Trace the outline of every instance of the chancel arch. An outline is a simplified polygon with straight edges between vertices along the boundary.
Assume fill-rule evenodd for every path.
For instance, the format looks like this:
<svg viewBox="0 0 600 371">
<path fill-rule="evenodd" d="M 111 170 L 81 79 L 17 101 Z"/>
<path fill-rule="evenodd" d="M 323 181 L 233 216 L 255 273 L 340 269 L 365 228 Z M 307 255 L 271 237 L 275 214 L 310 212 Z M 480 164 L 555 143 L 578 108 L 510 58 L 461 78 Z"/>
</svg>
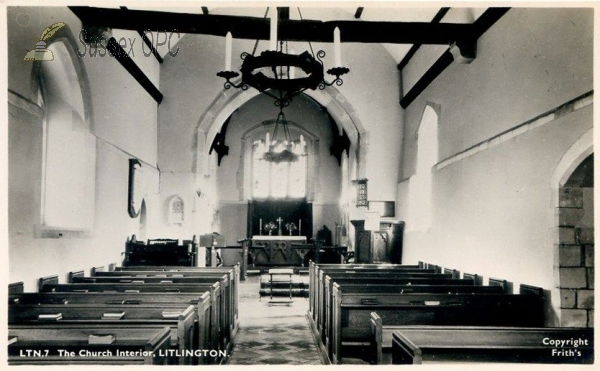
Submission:
<svg viewBox="0 0 600 371">
<path fill-rule="evenodd" d="M 198 173 L 203 173 L 203 158 L 208 151 L 211 143 L 223 124 L 233 112 L 258 94 L 257 90 L 251 89 L 245 91 L 229 89 L 221 91 L 209 107 L 205 111 L 199 120 L 194 133 L 196 140 L 195 157 L 194 161 L 196 165 L 193 170 Z M 351 151 L 356 153 L 360 146 L 364 146 L 364 139 L 368 134 L 366 130 L 353 107 L 336 88 L 327 88 L 323 90 L 308 90 L 303 93 L 307 95 L 326 108 L 337 124 L 340 136 L 344 129 L 354 147 Z M 354 158 L 354 153 L 349 155 Z"/>
</svg>

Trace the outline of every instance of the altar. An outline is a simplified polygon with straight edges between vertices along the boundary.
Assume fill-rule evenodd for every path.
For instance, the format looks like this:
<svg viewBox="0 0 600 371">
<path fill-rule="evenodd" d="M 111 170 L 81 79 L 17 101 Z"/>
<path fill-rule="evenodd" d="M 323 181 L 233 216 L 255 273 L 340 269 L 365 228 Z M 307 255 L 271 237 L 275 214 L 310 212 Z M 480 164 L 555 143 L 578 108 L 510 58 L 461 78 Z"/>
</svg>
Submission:
<svg viewBox="0 0 600 371">
<path fill-rule="evenodd" d="M 252 244 L 249 250 L 249 254 L 252 260 L 252 264 L 256 266 L 302 266 L 306 252 L 312 246 L 307 246 L 304 250 L 293 246 L 296 245 L 306 245 L 306 236 L 252 236 Z"/>
</svg>

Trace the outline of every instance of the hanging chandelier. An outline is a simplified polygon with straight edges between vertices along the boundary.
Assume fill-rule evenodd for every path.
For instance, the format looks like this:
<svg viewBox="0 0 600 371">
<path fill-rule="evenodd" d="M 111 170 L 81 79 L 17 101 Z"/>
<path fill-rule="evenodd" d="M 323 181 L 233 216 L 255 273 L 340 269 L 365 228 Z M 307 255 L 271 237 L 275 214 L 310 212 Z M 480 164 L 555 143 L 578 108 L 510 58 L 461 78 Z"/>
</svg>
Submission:
<svg viewBox="0 0 600 371">
<path fill-rule="evenodd" d="M 267 150 L 264 153 L 262 159 L 268 162 L 278 163 L 285 162 L 297 162 L 300 156 L 305 156 L 304 149 L 305 144 L 303 136 L 300 135 L 299 143 L 292 141 L 288 126 L 288 122 L 282 109 L 280 111 L 275 121 L 275 124 L 272 136 L 267 132 L 265 141 Z M 280 140 L 278 133 L 280 126 L 283 131 L 283 140 Z M 266 125 L 271 124 L 274 120 L 267 120 L 262 123 Z"/>
<path fill-rule="evenodd" d="M 340 30 L 336 27 L 334 31 L 334 51 L 336 67 L 331 68 L 326 72 L 335 78 L 329 83 L 325 80 L 323 59 L 327 53 L 320 49 L 315 56 L 309 41 L 311 53 L 307 51 L 297 55 L 287 50 L 287 42 L 277 41 L 277 27 L 278 23 L 277 8 L 271 17 L 270 38 L 270 50 L 263 51 L 259 56 L 254 56 L 258 43 L 257 39 L 252 54 L 245 52 L 241 54 L 242 64 L 241 68 L 241 81 L 235 83 L 231 80 L 239 77 L 240 73 L 231 70 L 231 58 L 232 36 L 229 31 L 226 36 L 226 56 L 225 71 L 219 71 L 216 75 L 225 79 L 224 88 L 229 89 L 233 87 L 239 89 L 246 90 L 252 87 L 273 98 L 276 106 L 282 108 L 288 106 L 293 98 L 307 89 L 315 90 L 334 85 L 341 86 L 343 82 L 341 76 L 349 72 L 348 68 L 341 66 L 340 35 Z M 295 76 L 295 71 L 303 71 L 306 76 Z M 267 7 L 266 18 L 269 9 Z"/>
</svg>

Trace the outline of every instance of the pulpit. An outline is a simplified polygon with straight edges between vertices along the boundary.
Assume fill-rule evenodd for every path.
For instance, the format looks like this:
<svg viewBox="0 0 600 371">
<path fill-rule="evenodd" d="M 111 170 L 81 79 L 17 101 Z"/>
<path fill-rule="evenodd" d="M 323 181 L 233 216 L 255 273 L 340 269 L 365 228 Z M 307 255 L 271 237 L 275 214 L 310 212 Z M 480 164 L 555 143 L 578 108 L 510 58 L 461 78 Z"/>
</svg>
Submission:
<svg viewBox="0 0 600 371">
<path fill-rule="evenodd" d="M 291 246 L 295 244 L 306 244 L 306 236 L 254 236 L 252 239 L 252 246 L 249 251 L 254 266 L 302 266 L 303 262 L 303 255 Z"/>
<path fill-rule="evenodd" d="M 350 220 L 355 229 L 355 261 L 358 263 L 375 263 L 373 264 L 385 263 L 402 264 L 402 246 L 404 225 L 404 221 L 393 221 L 381 220 L 378 230 L 365 230 L 365 220 Z"/>
</svg>

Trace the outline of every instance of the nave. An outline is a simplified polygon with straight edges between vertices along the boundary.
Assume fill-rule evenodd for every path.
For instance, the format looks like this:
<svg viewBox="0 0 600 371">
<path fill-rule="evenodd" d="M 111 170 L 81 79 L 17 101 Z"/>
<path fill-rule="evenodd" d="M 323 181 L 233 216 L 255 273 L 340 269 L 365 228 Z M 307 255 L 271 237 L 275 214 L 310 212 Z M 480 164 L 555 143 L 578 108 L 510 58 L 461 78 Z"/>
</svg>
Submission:
<svg viewBox="0 0 600 371">
<path fill-rule="evenodd" d="M 91 269 L 89 277 L 82 271 L 69 273 L 69 283 L 59 283 L 58 275 L 39 278 L 39 292 L 24 292 L 22 281 L 9 285 L 9 365 L 99 364 L 208 365 L 281 365 L 357 364 L 494 363 L 592 364 L 594 360 L 593 328 L 547 327 L 544 310 L 547 298 L 542 288 L 523 284 L 515 291 L 509 281 L 489 277 L 485 286 L 481 276 L 421 262 L 417 265 L 379 264 L 311 264 L 307 274 L 305 269 L 269 269 L 263 274 L 240 274 L 240 267 L 132 266 Z M 293 295 L 293 288 L 302 287 L 301 295 Z"/>
<path fill-rule="evenodd" d="M 270 299 L 266 294 L 263 298 L 259 295 L 260 275 L 253 275 L 240 284 L 240 329 L 237 335 L 233 349 L 227 364 L 232 365 L 256 365 L 261 364 L 302 365 L 319 365 L 323 363 L 317 348 L 307 318 L 308 306 L 308 297 L 294 297 L 291 304 L 273 305 L 269 304 Z M 301 279 L 298 275 L 294 279 Z"/>
</svg>

